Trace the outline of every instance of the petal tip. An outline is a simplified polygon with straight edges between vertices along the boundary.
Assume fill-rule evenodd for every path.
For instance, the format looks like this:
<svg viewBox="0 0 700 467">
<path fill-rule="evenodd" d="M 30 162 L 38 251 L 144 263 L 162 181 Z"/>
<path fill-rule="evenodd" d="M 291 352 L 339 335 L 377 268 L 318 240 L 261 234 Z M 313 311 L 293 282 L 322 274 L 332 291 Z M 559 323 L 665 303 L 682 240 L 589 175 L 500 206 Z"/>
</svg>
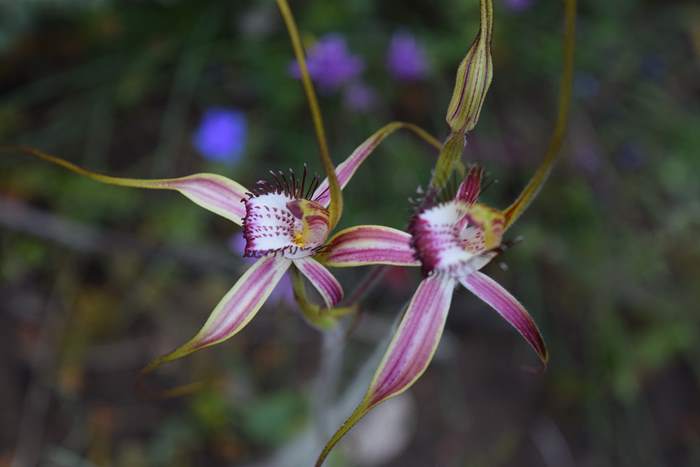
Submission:
<svg viewBox="0 0 700 467">
<path fill-rule="evenodd" d="M 322 467 L 326 459 L 333 449 L 339 442 L 357 423 L 361 419 L 367 414 L 371 407 L 366 397 L 365 399 L 331 437 L 329 441 L 328 441 L 319 455 L 315 464 L 315 467 Z"/>
<path fill-rule="evenodd" d="M 159 368 L 161 366 L 165 364 L 184 357 L 198 350 L 198 347 L 190 341 L 186 344 L 167 354 L 158 357 L 153 360 L 145 367 L 141 370 L 141 374 L 148 374 Z"/>
<path fill-rule="evenodd" d="M 537 351 L 539 357 L 543 365 L 543 369 L 545 372 L 548 368 L 549 360 L 550 355 L 545 343 L 542 340 L 542 348 Z"/>
</svg>

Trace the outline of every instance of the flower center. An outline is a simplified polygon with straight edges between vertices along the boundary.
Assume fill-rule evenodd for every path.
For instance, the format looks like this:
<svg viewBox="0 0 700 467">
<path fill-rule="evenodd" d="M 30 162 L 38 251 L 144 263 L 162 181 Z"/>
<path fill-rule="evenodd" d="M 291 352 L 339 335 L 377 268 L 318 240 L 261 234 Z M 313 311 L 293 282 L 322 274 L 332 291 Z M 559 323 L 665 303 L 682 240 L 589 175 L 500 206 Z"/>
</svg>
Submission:
<svg viewBox="0 0 700 467">
<path fill-rule="evenodd" d="M 417 214 L 412 221 L 409 229 L 413 237 L 413 246 L 426 274 L 437 272 L 447 273 L 459 279 L 485 266 L 496 254 L 495 250 L 501 243 L 504 222 L 502 214 L 498 211 L 480 204 L 472 204 L 458 200 L 454 200 L 425 210 Z"/>
<path fill-rule="evenodd" d="M 324 244 L 329 232 L 329 215 L 327 209 L 318 203 L 304 198 L 304 190 L 297 187 L 262 184 L 260 189 L 253 193 L 245 200 L 246 215 L 243 221 L 243 234 L 246 241 L 244 256 L 256 257 L 280 254 L 289 258 L 298 258 L 312 255 Z"/>
</svg>

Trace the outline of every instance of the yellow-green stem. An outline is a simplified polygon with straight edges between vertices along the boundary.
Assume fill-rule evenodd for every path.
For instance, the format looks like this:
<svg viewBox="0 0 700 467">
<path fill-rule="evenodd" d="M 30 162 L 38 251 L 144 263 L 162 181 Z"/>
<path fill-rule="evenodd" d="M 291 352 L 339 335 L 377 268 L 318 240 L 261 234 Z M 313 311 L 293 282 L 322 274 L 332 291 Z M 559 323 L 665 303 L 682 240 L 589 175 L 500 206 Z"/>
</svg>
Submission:
<svg viewBox="0 0 700 467">
<path fill-rule="evenodd" d="M 563 54 L 563 69 L 560 84 L 557 119 L 542 163 L 532 178 L 517 198 L 504 212 L 506 220 L 505 229 L 509 228 L 521 215 L 537 195 L 547 179 L 560 152 L 566 131 L 571 102 L 574 62 L 575 36 L 576 8 L 576 0 L 565 0 L 565 24 Z"/>
<path fill-rule="evenodd" d="M 312 116 L 321 157 L 323 167 L 329 182 L 330 194 L 330 200 L 329 213 L 331 229 L 337 224 L 342 213 L 343 205 L 342 194 L 328 148 L 321 112 L 311 78 L 309 74 L 299 33 L 292 13 L 286 0 L 277 0 L 277 4 L 286 25 L 289 34 L 296 59 L 298 63 L 302 82 Z"/>
<path fill-rule="evenodd" d="M 47 162 L 60 166 L 72 172 L 86 177 L 99 182 L 113 185 L 149 189 L 173 189 L 171 184 L 167 183 L 174 179 L 155 179 L 151 180 L 115 177 L 90 171 L 60 158 L 31 147 L 25 146 L 8 146 L 6 147 L 0 147 L 0 151 L 15 151 L 36 157 Z"/>
<path fill-rule="evenodd" d="M 448 137 L 442 147 L 439 154 L 430 184 L 430 188 L 441 190 L 445 185 L 449 179 L 455 167 L 460 160 L 465 144 L 465 136 L 464 132 L 459 131 L 457 132 L 452 132 Z"/>
<path fill-rule="evenodd" d="M 480 33 L 482 40 L 484 40 L 490 49 L 492 36 L 493 26 L 493 0 L 480 0 Z"/>
</svg>

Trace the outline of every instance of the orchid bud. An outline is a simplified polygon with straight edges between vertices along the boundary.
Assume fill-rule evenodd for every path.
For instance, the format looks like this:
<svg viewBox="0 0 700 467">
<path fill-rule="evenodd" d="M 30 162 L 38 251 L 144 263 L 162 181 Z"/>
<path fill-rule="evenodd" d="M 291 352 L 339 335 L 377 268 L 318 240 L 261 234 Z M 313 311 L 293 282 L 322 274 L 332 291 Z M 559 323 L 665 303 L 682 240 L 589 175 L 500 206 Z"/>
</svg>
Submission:
<svg viewBox="0 0 700 467">
<path fill-rule="evenodd" d="M 491 83 L 493 75 L 493 69 L 491 53 L 491 47 L 493 12 L 492 0 L 481 0 L 481 23 L 479 32 L 465 57 L 458 68 L 455 86 L 446 116 L 446 120 L 453 132 L 469 132 L 476 126 L 482 106 Z"/>
</svg>

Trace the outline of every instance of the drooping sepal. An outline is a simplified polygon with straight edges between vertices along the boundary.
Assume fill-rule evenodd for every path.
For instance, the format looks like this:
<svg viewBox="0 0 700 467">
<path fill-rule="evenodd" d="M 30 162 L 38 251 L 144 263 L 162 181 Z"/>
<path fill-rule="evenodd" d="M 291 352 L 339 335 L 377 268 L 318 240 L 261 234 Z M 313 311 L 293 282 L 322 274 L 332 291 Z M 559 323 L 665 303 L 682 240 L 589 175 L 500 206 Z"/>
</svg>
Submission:
<svg viewBox="0 0 700 467">
<path fill-rule="evenodd" d="M 368 265 L 420 266 L 420 262 L 415 257 L 415 253 L 411 245 L 411 235 L 393 228 L 373 225 L 363 225 L 342 230 L 329 240 L 318 256 L 319 260 L 330 267 L 352 267 Z"/>
<path fill-rule="evenodd" d="M 34 156 L 43 160 L 62 167 L 72 172 L 102 183 L 119 186 L 149 189 L 162 189 L 178 191 L 192 201 L 200 206 L 240 225 L 245 214 L 245 209 L 242 202 L 248 191 L 245 187 L 234 181 L 220 175 L 203 173 L 178 178 L 162 179 L 141 179 L 114 177 L 90 171 L 58 157 L 34 148 L 21 146 L 10 148 L 28 155 Z"/>
<path fill-rule="evenodd" d="M 424 372 L 432 359 L 443 331 L 453 292 L 455 281 L 446 275 L 434 275 L 422 281 L 412 299 L 375 374 L 364 398 L 353 413 L 327 443 L 317 461 L 316 466 L 321 466 L 330 451 L 353 426 L 376 405 L 407 390 Z"/>
<path fill-rule="evenodd" d="M 523 305 L 498 283 L 487 275 L 477 271 L 460 280 L 461 284 L 490 306 L 502 317 L 515 328 L 534 350 L 545 366 L 548 360 L 548 352 L 542 336 L 536 324 Z"/>
<path fill-rule="evenodd" d="M 178 359 L 196 351 L 219 343 L 228 339 L 243 329 L 257 313 L 291 264 L 290 260 L 278 257 L 268 256 L 259 259 L 250 267 L 222 299 L 212 312 L 202 328 L 191 340 L 174 351 L 153 361 L 144 371 L 151 371 L 164 363 Z"/>
</svg>

